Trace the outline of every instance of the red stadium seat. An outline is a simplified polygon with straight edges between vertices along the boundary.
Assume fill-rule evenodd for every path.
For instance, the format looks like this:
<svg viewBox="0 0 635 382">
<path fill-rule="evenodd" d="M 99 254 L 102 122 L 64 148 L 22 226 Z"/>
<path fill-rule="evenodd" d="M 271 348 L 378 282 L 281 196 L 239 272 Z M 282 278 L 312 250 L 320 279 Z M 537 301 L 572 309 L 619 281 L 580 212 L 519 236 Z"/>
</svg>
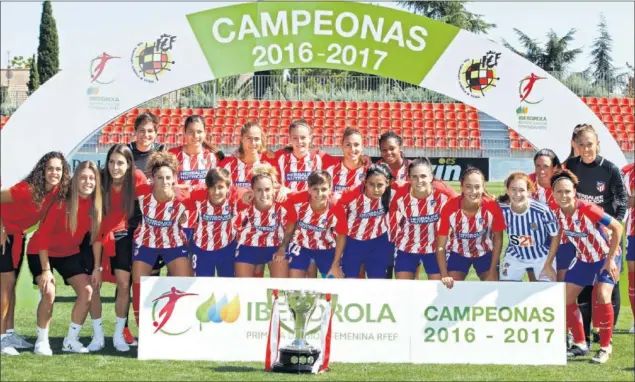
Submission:
<svg viewBox="0 0 635 382">
<path fill-rule="evenodd" d="M 428 148 L 436 148 L 436 139 L 434 138 L 426 138 L 425 143 L 425 147 Z"/>
<path fill-rule="evenodd" d="M 587 105 L 597 105 L 598 103 L 597 98 L 593 97 L 587 97 L 586 101 Z"/>
<path fill-rule="evenodd" d="M 473 149 L 479 149 L 481 148 L 481 144 L 480 139 L 472 139 L 470 142 L 470 148 Z"/>
<path fill-rule="evenodd" d="M 458 138 L 459 134 L 459 131 L 455 130 L 446 130 L 446 134 L 448 138 Z"/>
<path fill-rule="evenodd" d="M 458 112 L 465 112 L 466 110 L 466 105 L 462 103 L 459 103 L 455 104 L 455 111 Z"/>
<path fill-rule="evenodd" d="M 434 114 L 434 119 L 437 120 L 445 120 L 445 113 L 442 111 L 435 111 Z"/>
<path fill-rule="evenodd" d="M 405 128 L 412 129 L 413 127 L 413 122 L 410 120 L 405 120 L 402 122 L 402 126 L 405 130 Z"/>
<path fill-rule="evenodd" d="M 468 120 L 471 121 L 478 121 L 478 113 L 476 112 L 469 112 L 468 115 Z"/>
<path fill-rule="evenodd" d="M 515 138 L 510 140 L 510 148 L 513 150 L 520 150 L 521 147 L 519 139 Z"/>
<path fill-rule="evenodd" d="M 609 105 L 614 106 L 618 106 L 620 103 L 620 99 L 618 98 L 610 98 L 608 101 Z"/>
<path fill-rule="evenodd" d="M 404 111 L 412 111 L 412 104 L 410 103 L 401 103 L 401 110 Z"/>
<path fill-rule="evenodd" d="M 457 114 L 452 111 L 446 111 L 445 116 L 446 121 L 448 121 L 452 120 L 452 121 L 457 119 Z"/>
<path fill-rule="evenodd" d="M 449 148 L 458 148 L 458 144 L 457 139 L 452 138 L 448 139 L 447 147 Z"/>
</svg>

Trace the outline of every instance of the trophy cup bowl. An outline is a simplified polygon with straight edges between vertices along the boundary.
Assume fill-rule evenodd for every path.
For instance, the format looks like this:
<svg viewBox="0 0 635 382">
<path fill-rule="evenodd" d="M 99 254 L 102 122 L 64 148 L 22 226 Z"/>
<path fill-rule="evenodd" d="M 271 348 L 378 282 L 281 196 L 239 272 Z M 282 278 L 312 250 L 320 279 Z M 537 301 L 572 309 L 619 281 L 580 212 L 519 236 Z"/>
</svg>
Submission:
<svg viewBox="0 0 635 382">
<path fill-rule="evenodd" d="M 278 361 L 272 366 L 272 371 L 286 373 L 311 373 L 313 367 L 321 352 L 309 344 L 306 339 L 307 326 L 312 315 L 317 306 L 318 300 L 321 294 L 317 292 L 307 291 L 282 291 L 286 299 L 293 323 L 294 339 L 291 344 L 280 349 Z"/>
</svg>

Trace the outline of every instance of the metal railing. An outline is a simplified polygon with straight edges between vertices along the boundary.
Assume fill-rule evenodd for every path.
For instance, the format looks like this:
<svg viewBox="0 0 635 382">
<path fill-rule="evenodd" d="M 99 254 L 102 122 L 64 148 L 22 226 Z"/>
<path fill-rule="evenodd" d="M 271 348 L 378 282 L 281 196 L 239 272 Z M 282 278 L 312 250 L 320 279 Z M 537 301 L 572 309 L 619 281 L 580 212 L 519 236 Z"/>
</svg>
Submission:
<svg viewBox="0 0 635 382">
<path fill-rule="evenodd" d="M 261 99 L 278 100 L 325 100 L 424 102 L 451 103 L 457 101 L 439 93 L 397 80 L 377 76 L 337 74 L 330 76 L 266 75 L 255 74 L 231 76 L 198 84 L 169 93 L 148 101 L 139 107 L 177 108 L 198 107 L 213 107 L 219 99 L 257 100 Z M 551 74 L 562 82 L 579 96 L 610 97 L 634 96 L 625 92 L 633 92 L 633 86 L 627 87 L 626 81 L 611 79 L 595 81 L 581 73 L 571 73 L 555 72 Z M 2 90 L 0 106 L 3 115 L 9 115 L 26 100 L 28 93 Z"/>
</svg>

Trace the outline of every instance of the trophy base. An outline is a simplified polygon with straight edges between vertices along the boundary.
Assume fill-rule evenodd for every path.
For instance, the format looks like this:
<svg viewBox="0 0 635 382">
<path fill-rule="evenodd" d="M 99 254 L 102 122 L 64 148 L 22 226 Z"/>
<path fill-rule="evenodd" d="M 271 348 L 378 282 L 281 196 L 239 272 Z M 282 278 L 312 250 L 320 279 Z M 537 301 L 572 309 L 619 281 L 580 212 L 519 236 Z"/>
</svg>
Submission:
<svg viewBox="0 0 635 382">
<path fill-rule="evenodd" d="M 319 357 L 320 351 L 315 349 L 280 349 L 279 360 L 272 367 L 272 372 L 285 373 L 311 373 L 313 366 Z"/>
</svg>

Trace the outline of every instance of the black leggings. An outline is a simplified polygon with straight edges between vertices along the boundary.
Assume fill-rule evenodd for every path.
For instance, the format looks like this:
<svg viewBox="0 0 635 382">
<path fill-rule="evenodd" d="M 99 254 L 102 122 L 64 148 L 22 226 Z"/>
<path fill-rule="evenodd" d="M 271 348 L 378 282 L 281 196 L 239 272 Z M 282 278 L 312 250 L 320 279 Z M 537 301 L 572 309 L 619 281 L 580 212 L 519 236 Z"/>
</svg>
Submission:
<svg viewBox="0 0 635 382">
<path fill-rule="evenodd" d="M 587 341 L 591 341 L 592 311 L 592 305 L 591 301 L 593 286 L 586 286 L 582 291 L 578 297 L 578 304 L 582 317 L 585 334 Z M 611 301 L 614 311 L 614 327 L 618 320 L 621 302 L 620 290 L 619 289 L 619 284 L 616 284 L 613 289 L 611 297 Z"/>
</svg>

